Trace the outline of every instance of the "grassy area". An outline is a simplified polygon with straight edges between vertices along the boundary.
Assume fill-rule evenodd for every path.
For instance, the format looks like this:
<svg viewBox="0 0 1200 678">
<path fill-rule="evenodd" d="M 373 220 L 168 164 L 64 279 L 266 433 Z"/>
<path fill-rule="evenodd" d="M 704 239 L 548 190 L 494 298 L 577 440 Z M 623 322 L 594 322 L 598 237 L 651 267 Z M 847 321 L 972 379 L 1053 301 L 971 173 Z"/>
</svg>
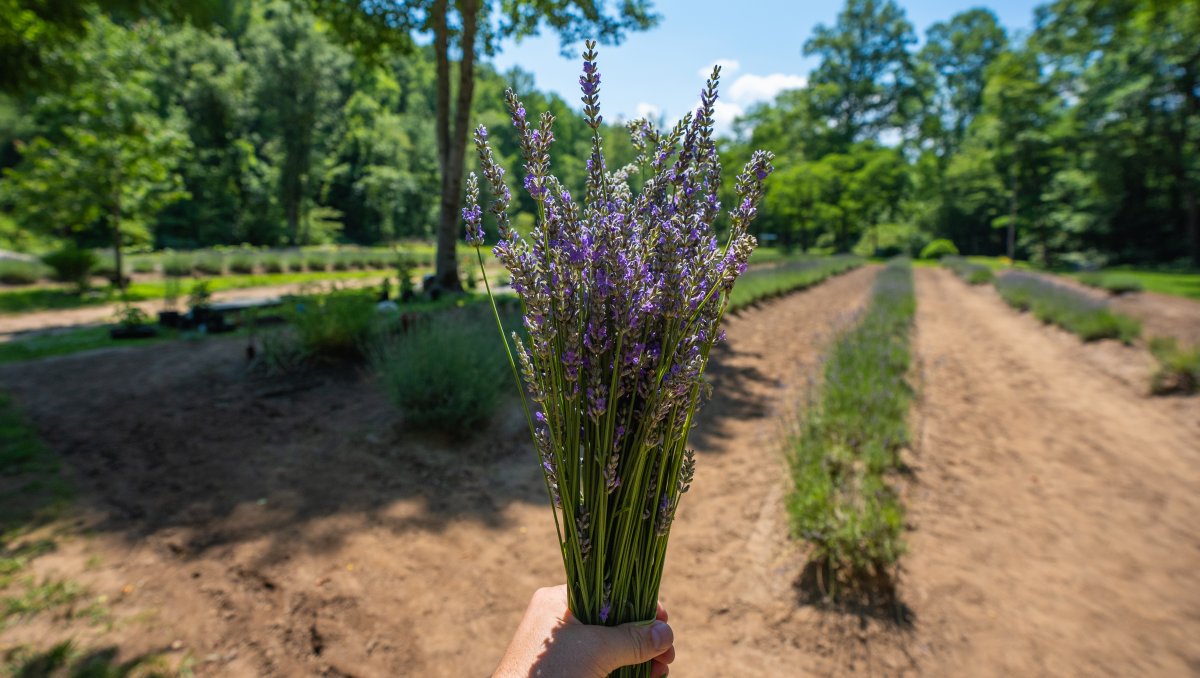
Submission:
<svg viewBox="0 0 1200 678">
<path fill-rule="evenodd" d="M 1156 270 L 1124 266 L 1118 266 L 1090 272 L 1052 271 L 1059 274 L 1068 275 L 1086 283 L 1118 293 L 1132 291 L 1139 289 L 1156 293 L 1200 300 L 1200 272 L 1193 270 Z M 1009 268 L 1024 270 L 1042 270 L 1026 261 L 1011 262 L 1003 257 L 986 257 L 972 256 L 967 257 L 968 261 L 986 266 L 996 271 Z"/>
<path fill-rule="evenodd" d="M 916 307 L 911 267 L 905 260 L 891 263 L 876 279 L 867 313 L 858 325 L 839 337 L 825 366 L 823 385 L 801 425 L 789 440 L 787 452 L 795 485 L 787 501 L 794 535 L 813 545 L 810 561 L 818 567 L 820 588 L 827 596 L 836 597 L 840 584 L 873 586 L 890 582 L 890 569 L 902 553 L 903 507 L 887 476 L 900 467 L 899 450 L 909 440 L 906 421 L 913 392 L 904 379 L 910 363 L 909 335 Z"/>
<path fill-rule="evenodd" d="M 97 349 L 147 345 L 177 338 L 178 332 L 161 328 L 159 336 L 147 339 L 131 340 L 117 340 L 110 338 L 108 325 L 98 327 L 86 327 L 50 334 L 40 334 L 24 339 L 16 339 L 0 344 L 0 364 L 64 355 Z"/>
<path fill-rule="evenodd" d="M 759 270 L 751 269 L 738 280 L 730 296 L 729 311 L 735 311 L 757 302 L 816 285 L 831 276 L 856 268 L 862 264 L 863 259 L 850 255 L 838 255 L 829 257 L 804 258 Z"/>
<path fill-rule="evenodd" d="M 1023 311 L 1029 311 L 1042 322 L 1057 325 L 1077 335 L 1086 342 L 1111 337 L 1129 344 L 1140 334 L 1140 323 L 1134 319 L 1110 310 L 1106 303 L 1074 289 L 1050 281 L 1037 274 L 1011 271 L 1000 276 L 996 281 L 996 287 L 1002 298 L 1013 307 Z"/>
<path fill-rule="evenodd" d="M 992 283 L 995 277 L 993 269 L 985 265 L 971 262 L 961 257 L 955 256 L 946 256 L 941 259 L 941 265 L 953 271 L 960 278 L 972 285 L 978 285 Z"/>
<path fill-rule="evenodd" d="M 1096 271 L 1098 272 L 1087 272 L 1075 275 L 1076 279 L 1089 286 L 1104 290 L 1114 295 L 1125 294 L 1144 290 L 1144 286 L 1138 278 L 1130 274 L 1122 273 L 1109 273 Z"/>
<path fill-rule="evenodd" d="M 1189 348 L 1180 345 L 1175 339 L 1156 337 L 1150 341 L 1150 350 L 1158 362 L 1158 368 L 1152 376 L 1151 385 L 1152 392 L 1158 395 L 1163 395 L 1176 393 L 1191 394 L 1200 391 L 1200 345 Z"/>
</svg>

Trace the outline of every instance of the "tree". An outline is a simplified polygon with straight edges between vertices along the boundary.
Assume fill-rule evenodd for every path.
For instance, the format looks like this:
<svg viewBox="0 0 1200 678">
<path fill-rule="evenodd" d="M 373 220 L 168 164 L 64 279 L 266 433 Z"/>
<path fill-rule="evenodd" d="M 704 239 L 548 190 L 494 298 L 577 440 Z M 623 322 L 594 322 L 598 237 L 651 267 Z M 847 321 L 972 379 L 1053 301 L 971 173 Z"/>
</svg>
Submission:
<svg viewBox="0 0 1200 678">
<path fill-rule="evenodd" d="M 819 111 L 837 127 L 842 145 L 873 138 L 888 130 L 906 128 L 920 103 L 915 70 L 909 47 L 916 42 L 915 34 L 902 9 L 891 0 L 848 0 L 833 27 L 818 25 L 803 48 L 804 55 L 820 55 L 821 63 L 811 74 L 810 83 L 816 90 Z"/>
<path fill-rule="evenodd" d="M 1007 35 L 991 10 L 976 8 L 955 15 L 947 22 L 937 22 L 926 31 L 926 42 L 919 54 L 920 61 L 927 66 L 936 79 L 932 95 L 927 98 L 931 105 L 931 116 L 936 125 L 927 133 L 939 142 L 941 156 L 946 159 L 956 150 L 966 133 L 967 127 L 978 113 L 982 103 L 986 69 L 1007 46 Z"/>
<path fill-rule="evenodd" d="M 99 15 L 93 17 L 87 34 L 76 48 L 78 55 L 70 61 L 81 71 L 72 75 L 70 89 L 38 98 L 36 116 L 55 121 L 53 138 L 38 137 L 25 148 L 21 164 L 5 173 L 4 201 L 12 205 L 26 228 L 45 230 L 64 237 L 102 224 L 112 244 L 117 283 L 123 290 L 122 248 L 127 240 L 148 240 L 147 222 L 164 206 L 187 195 L 175 170 L 188 145 L 178 110 L 159 116 L 153 91 L 152 52 L 147 43 L 153 42 L 153 25 L 143 25 L 140 32 L 126 30 Z"/>
<path fill-rule="evenodd" d="M 462 289 L 458 274 L 457 245 L 461 228 L 460 208 L 462 204 L 465 158 L 475 84 L 477 56 L 495 54 L 501 39 L 535 36 L 544 24 L 559 34 L 565 52 L 584 37 L 592 37 L 605 44 L 618 44 L 628 31 L 648 29 L 657 23 L 648 0 L 624 0 L 614 14 L 608 13 L 606 5 L 589 0 L 377 0 L 349 3 L 339 0 L 307 0 L 317 14 L 325 18 L 351 44 L 369 51 L 381 49 L 411 49 L 413 29 L 432 34 L 436 65 L 435 130 L 441 185 L 437 233 L 436 280 L 444 289 Z M 457 52 L 459 57 L 456 69 L 451 57 Z"/>
</svg>

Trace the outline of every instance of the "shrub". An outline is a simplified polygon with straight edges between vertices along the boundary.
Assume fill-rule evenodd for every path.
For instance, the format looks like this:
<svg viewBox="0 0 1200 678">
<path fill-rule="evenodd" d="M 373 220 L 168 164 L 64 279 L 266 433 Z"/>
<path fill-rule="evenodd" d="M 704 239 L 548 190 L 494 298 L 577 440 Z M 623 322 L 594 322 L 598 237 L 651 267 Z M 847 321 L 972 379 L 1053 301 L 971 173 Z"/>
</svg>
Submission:
<svg viewBox="0 0 1200 678">
<path fill-rule="evenodd" d="M 375 310 L 374 297 L 370 292 L 352 291 L 337 291 L 322 295 L 314 295 L 298 298 L 286 314 L 295 331 L 301 347 L 307 355 L 314 357 L 343 358 L 353 358 L 362 354 Z"/>
<path fill-rule="evenodd" d="M 1102 289 L 1114 295 L 1143 291 L 1143 285 L 1140 279 L 1133 275 L 1117 273 L 1090 272 L 1079 275 L 1078 279 L 1086 285 Z"/>
<path fill-rule="evenodd" d="M 305 262 L 301 256 L 297 255 L 298 256 L 291 256 L 286 258 L 286 266 L 288 271 L 293 272 L 299 272 L 304 270 Z"/>
<path fill-rule="evenodd" d="M 252 253 L 244 252 L 238 252 L 231 257 L 229 263 L 229 271 L 240 274 L 253 274 L 255 267 L 255 258 Z"/>
<path fill-rule="evenodd" d="M 384 390 L 410 423 L 417 426 L 437 428 L 452 432 L 464 432 L 484 422 L 492 415 L 501 398 L 501 393 L 511 379 L 505 354 L 496 341 L 494 319 L 481 313 L 469 312 L 439 315 L 427 323 L 418 324 L 404 333 L 388 332 L 376 339 L 371 349 L 371 363 Z"/>
<path fill-rule="evenodd" d="M 43 262 L 53 270 L 56 278 L 61 281 L 75 284 L 80 291 L 89 288 L 92 273 L 98 262 L 95 254 L 90 250 L 80 248 L 73 243 L 67 243 L 60 249 L 43 257 Z"/>
<path fill-rule="evenodd" d="M 285 262 L 278 254 L 267 254 L 260 261 L 262 268 L 265 273 L 277 274 L 285 271 Z"/>
<path fill-rule="evenodd" d="M 153 259 L 149 257 L 140 257 L 135 259 L 131 259 L 131 267 L 134 272 L 140 274 L 152 274 L 155 270 L 155 264 Z"/>
<path fill-rule="evenodd" d="M 826 595 L 835 596 L 840 581 L 855 583 L 887 581 L 889 569 L 903 552 L 903 510 L 897 494 L 887 481 L 887 474 L 900 467 L 899 450 L 908 441 L 907 418 L 913 392 L 904 379 L 910 363 L 909 335 L 915 308 L 911 270 L 905 262 L 891 264 L 876 280 L 869 308 L 859 324 L 844 334 L 835 344 L 825 365 L 823 386 L 803 424 L 789 441 L 789 455 L 795 487 L 787 501 L 794 533 L 815 546 L 811 558 L 822 573 Z"/>
<path fill-rule="evenodd" d="M 306 269 L 314 272 L 327 270 L 329 263 L 329 258 L 325 252 L 311 252 L 305 255 L 304 261 Z"/>
<path fill-rule="evenodd" d="M 991 283 L 995 278 L 994 272 L 989 267 L 979 264 L 971 263 L 962 257 L 954 255 L 947 255 L 941 258 L 941 265 L 954 271 L 956 275 L 972 285 L 977 285 Z"/>
<path fill-rule="evenodd" d="M 938 259 L 948 255 L 958 255 L 959 251 L 952 241 L 945 239 L 936 239 L 928 244 L 920 251 L 920 259 Z"/>
<path fill-rule="evenodd" d="M 164 258 L 162 266 L 164 275 L 171 277 L 185 277 L 191 275 L 193 268 L 191 257 L 180 254 L 173 254 Z"/>
<path fill-rule="evenodd" d="M 1151 389 L 1154 394 L 1162 395 L 1174 393 L 1191 394 L 1200 390 L 1200 345 L 1187 348 L 1180 346 L 1174 338 L 1156 337 L 1150 341 L 1149 347 L 1159 365 L 1151 379 Z"/>
<path fill-rule="evenodd" d="M 38 282 L 46 272 L 44 265 L 38 262 L 13 259 L 0 259 L 0 283 L 8 285 L 26 285 Z"/>
<path fill-rule="evenodd" d="M 200 255 L 196 257 L 193 263 L 195 271 L 201 274 L 215 276 L 223 275 L 225 271 L 224 262 L 224 258 L 222 254 L 213 252 Z"/>
<path fill-rule="evenodd" d="M 285 328 L 262 333 L 259 348 L 255 355 L 253 369 L 270 377 L 278 376 L 298 371 L 306 364 L 308 355 L 304 348 L 292 332 Z"/>
<path fill-rule="evenodd" d="M 1004 300 L 1018 310 L 1029 311 L 1042 322 L 1057 325 L 1079 336 L 1086 342 L 1106 338 L 1115 338 L 1127 344 L 1132 342 L 1140 333 L 1140 323 L 1134 319 L 1110 310 L 1105 302 L 1093 298 L 1083 293 L 1045 279 L 1038 275 L 1018 272 L 1010 272 L 997 279 L 996 288 Z"/>
</svg>

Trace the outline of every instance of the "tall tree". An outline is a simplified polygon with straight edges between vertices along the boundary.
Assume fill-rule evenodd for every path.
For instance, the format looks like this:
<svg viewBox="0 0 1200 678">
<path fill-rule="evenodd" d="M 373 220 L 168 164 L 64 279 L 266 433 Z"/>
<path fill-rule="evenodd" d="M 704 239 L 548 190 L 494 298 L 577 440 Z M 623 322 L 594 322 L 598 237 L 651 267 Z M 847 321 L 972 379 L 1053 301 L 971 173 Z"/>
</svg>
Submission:
<svg viewBox="0 0 1200 678">
<path fill-rule="evenodd" d="M 931 106 L 931 115 L 937 124 L 932 131 L 939 143 L 942 157 L 947 157 L 955 151 L 965 135 L 968 125 L 978 113 L 982 103 L 986 69 L 1007 46 L 1007 35 L 991 10 L 976 8 L 955 15 L 947 22 L 934 23 L 926 32 L 926 41 L 918 56 L 935 77 L 933 94 L 927 98 Z"/>
<path fill-rule="evenodd" d="M 833 26 L 818 25 L 803 49 L 804 55 L 818 55 L 822 61 L 811 74 L 810 82 L 816 89 L 820 111 L 835 124 L 844 146 L 863 140 L 875 138 L 885 131 L 905 128 L 910 124 L 920 102 L 913 57 L 909 49 L 916 41 L 912 25 L 906 20 L 904 11 L 892 0 L 848 0 Z"/>
<path fill-rule="evenodd" d="M 624 0 L 611 14 L 607 5 L 593 0 L 377 0 L 349 3 L 339 0 L 308 0 L 310 6 L 352 44 L 369 50 L 384 47 L 411 49 L 411 31 L 418 30 L 432 34 L 436 65 L 436 134 L 441 182 L 441 194 L 437 234 L 436 280 L 445 289 L 460 290 L 456 249 L 459 238 L 466 152 L 476 75 L 476 58 L 481 54 L 493 55 L 502 40 L 536 35 L 544 25 L 558 33 L 565 53 L 587 36 L 606 44 L 618 44 L 629 31 L 651 28 L 657 21 L 649 0 Z"/>
</svg>

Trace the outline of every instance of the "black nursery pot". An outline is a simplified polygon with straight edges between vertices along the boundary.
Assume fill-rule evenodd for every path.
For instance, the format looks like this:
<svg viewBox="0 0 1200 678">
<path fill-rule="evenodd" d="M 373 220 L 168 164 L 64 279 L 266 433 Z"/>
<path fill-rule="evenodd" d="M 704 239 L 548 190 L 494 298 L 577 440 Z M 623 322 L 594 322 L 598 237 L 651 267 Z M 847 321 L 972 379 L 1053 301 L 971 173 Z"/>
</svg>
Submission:
<svg viewBox="0 0 1200 678">
<path fill-rule="evenodd" d="M 160 311 L 158 314 L 158 324 L 165 327 L 176 328 L 181 325 L 182 314 L 177 311 Z"/>
<path fill-rule="evenodd" d="M 117 340 L 134 339 L 143 339 L 153 337 L 157 335 L 157 329 L 152 325 L 133 325 L 131 326 L 118 326 L 110 329 L 110 337 Z"/>
</svg>

